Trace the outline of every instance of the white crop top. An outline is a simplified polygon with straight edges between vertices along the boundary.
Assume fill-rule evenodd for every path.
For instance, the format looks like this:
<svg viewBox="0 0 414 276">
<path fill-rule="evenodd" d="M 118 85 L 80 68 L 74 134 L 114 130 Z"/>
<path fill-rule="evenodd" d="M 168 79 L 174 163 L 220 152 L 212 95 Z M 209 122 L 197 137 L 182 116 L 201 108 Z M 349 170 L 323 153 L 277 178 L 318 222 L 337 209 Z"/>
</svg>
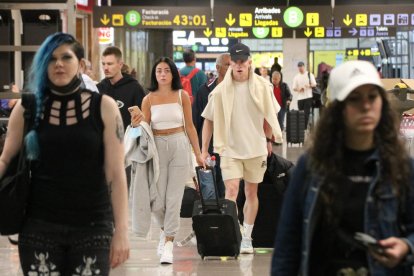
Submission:
<svg viewBox="0 0 414 276">
<path fill-rule="evenodd" d="M 175 128 L 183 126 L 183 113 L 181 105 L 178 103 L 169 103 L 167 104 L 160 104 L 151 106 L 151 124 L 152 128 L 158 130 Z"/>
</svg>

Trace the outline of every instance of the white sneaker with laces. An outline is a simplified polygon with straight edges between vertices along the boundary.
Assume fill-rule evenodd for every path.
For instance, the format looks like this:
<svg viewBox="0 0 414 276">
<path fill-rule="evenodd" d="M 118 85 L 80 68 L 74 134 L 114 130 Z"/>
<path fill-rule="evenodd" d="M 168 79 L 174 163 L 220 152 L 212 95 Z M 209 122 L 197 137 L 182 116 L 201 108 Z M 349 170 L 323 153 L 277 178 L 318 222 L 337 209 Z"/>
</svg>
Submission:
<svg viewBox="0 0 414 276">
<path fill-rule="evenodd" d="M 159 243 L 157 249 L 157 254 L 160 258 L 162 254 L 164 249 L 165 241 L 165 236 L 164 231 L 161 230 L 160 234 L 160 238 Z"/>
<path fill-rule="evenodd" d="M 240 254 L 254 254 L 254 249 L 252 245 L 252 239 L 247 237 L 243 237 L 241 243 L 240 250 Z"/>
<path fill-rule="evenodd" d="M 171 241 L 167 241 L 164 246 L 164 249 L 160 259 L 160 263 L 163 264 L 172 264 L 173 262 L 173 242 Z"/>
</svg>

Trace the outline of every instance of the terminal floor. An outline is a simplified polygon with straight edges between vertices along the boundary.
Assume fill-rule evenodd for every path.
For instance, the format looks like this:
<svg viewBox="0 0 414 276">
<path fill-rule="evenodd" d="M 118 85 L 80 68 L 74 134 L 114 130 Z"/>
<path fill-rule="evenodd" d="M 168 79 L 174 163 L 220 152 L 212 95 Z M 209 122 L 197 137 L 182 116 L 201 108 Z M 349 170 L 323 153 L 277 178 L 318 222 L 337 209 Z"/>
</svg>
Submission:
<svg viewBox="0 0 414 276">
<path fill-rule="evenodd" d="M 219 276 L 223 275 L 228 276 L 242 275 L 244 276 L 269 275 L 270 264 L 272 253 L 272 249 L 256 249 L 255 255 L 240 255 L 238 259 L 230 258 L 208 258 L 202 261 L 198 254 L 196 244 L 190 243 L 182 247 L 174 246 L 174 265 L 160 265 L 158 256 L 156 254 L 156 248 L 158 244 L 159 230 L 157 227 L 152 227 L 148 240 L 142 240 L 135 237 L 133 233 L 130 233 L 131 251 L 130 259 L 123 265 L 111 271 L 110 276 L 167 276 L 171 275 L 178 276 Z M 16 246 L 10 245 L 6 237 L 0 237 L 0 276 L 21 276 L 22 274 L 19 264 L 18 250 Z M 289 147 L 284 144 L 281 146 L 273 147 L 274 152 L 290 160 L 295 163 L 300 154 L 304 151 L 304 148 L 296 145 Z M 181 227 L 176 240 L 180 240 L 187 236 L 191 231 L 191 219 L 181 219 Z"/>
</svg>

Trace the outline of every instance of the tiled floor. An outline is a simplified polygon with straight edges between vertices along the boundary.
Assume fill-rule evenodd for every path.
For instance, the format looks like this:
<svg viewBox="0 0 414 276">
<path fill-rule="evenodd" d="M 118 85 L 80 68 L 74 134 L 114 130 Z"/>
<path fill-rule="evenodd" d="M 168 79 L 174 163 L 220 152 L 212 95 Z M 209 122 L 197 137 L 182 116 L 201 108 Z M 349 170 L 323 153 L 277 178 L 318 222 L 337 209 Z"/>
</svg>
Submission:
<svg viewBox="0 0 414 276">
<path fill-rule="evenodd" d="M 256 255 L 240 255 L 238 259 L 222 257 L 223 258 L 207 258 L 203 261 L 198 254 L 196 245 L 192 242 L 182 247 L 174 246 L 174 265 L 163 265 L 159 264 L 159 258 L 156 254 L 156 248 L 158 243 L 159 229 L 153 228 L 151 232 L 152 236 L 149 240 L 138 240 L 132 233 L 130 234 L 131 250 L 131 255 L 129 260 L 120 267 L 111 271 L 111 276 L 148 276 L 165 275 L 190 276 L 197 275 L 201 276 L 206 275 L 210 276 L 213 272 L 215 276 L 222 275 L 230 276 L 235 275 L 243 275 L 247 276 L 258 275 L 268 275 L 272 250 L 270 249 L 256 249 Z M 19 265 L 18 251 L 16 246 L 10 245 L 5 237 L 0 237 L 0 275 L 4 275 L 13 276 L 22 275 Z M 178 235 L 177 240 L 184 238 L 191 230 L 191 219 L 182 219 L 180 232 Z"/>
<path fill-rule="evenodd" d="M 159 229 L 153 227 L 148 240 L 141 240 L 136 238 L 132 233 L 130 234 L 131 246 L 131 257 L 125 264 L 118 268 L 111 271 L 111 276 L 130 276 L 134 275 L 145 276 L 169 275 L 184 276 L 219 276 L 223 275 L 228 276 L 242 275 L 246 276 L 259 275 L 269 275 L 270 264 L 272 249 L 256 249 L 255 255 L 241 255 L 237 260 L 230 258 L 211 258 L 202 260 L 198 254 L 195 244 L 191 243 L 183 247 L 174 246 L 174 265 L 159 265 L 159 259 L 156 254 L 156 248 L 158 243 Z M 0 237 L 0 276 L 6 275 L 9 276 L 22 275 L 19 265 L 18 248 L 9 244 L 6 237 Z M 274 147 L 274 152 L 294 162 L 295 163 L 299 155 L 303 152 L 304 148 L 296 145 L 288 147 L 284 143 L 282 146 Z M 191 219 L 182 219 L 180 231 L 176 240 L 180 240 L 187 236 L 191 230 Z"/>
</svg>

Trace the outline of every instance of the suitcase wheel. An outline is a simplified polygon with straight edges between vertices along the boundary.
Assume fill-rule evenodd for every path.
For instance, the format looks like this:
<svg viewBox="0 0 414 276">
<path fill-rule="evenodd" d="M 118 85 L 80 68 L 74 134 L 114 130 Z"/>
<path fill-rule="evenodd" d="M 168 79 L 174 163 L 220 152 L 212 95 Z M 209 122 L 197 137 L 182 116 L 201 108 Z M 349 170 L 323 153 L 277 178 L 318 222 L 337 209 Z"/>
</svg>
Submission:
<svg viewBox="0 0 414 276">
<path fill-rule="evenodd" d="M 201 255 L 201 259 L 204 260 L 205 256 L 203 255 Z"/>
</svg>

